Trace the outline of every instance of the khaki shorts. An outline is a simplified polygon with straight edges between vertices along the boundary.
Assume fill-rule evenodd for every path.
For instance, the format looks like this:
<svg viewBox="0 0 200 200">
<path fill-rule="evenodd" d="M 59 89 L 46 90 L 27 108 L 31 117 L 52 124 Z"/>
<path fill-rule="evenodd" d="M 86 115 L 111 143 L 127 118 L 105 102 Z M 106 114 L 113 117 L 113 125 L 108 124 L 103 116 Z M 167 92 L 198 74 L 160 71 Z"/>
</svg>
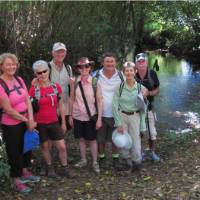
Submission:
<svg viewBox="0 0 200 200">
<path fill-rule="evenodd" d="M 114 118 L 110 118 L 104 117 L 102 119 L 102 126 L 97 132 L 97 139 L 98 143 L 102 143 L 111 142 L 112 140 L 112 133 L 114 130 L 115 129 L 114 124 Z"/>
<path fill-rule="evenodd" d="M 149 139 L 154 140 L 156 140 L 157 133 L 155 125 L 155 120 L 154 113 L 152 111 L 148 111 L 147 116 L 148 117 L 147 122 L 147 134 L 149 138 Z M 149 126 L 148 128 L 148 124 L 149 122 Z M 150 129 L 150 134 L 149 132 Z"/>
</svg>

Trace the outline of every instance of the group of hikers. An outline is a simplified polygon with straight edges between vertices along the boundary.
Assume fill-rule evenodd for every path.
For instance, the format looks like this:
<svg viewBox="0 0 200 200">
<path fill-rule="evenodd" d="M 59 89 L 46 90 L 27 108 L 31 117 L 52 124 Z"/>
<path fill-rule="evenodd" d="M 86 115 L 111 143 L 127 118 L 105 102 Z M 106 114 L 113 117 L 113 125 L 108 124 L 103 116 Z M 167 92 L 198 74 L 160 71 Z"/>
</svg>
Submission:
<svg viewBox="0 0 200 200">
<path fill-rule="evenodd" d="M 34 176 L 29 169 L 31 157 L 31 150 L 23 154 L 24 134 L 27 129 L 32 130 L 37 129 L 39 136 L 42 155 L 44 160 L 41 166 L 40 175 L 56 178 L 57 174 L 54 169 L 51 154 L 54 145 L 57 149 L 61 165 L 60 175 L 71 178 L 76 176 L 74 172 L 68 163 L 67 146 L 65 139 L 65 133 L 67 133 L 72 129 L 74 134 L 74 138 L 78 139 L 80 151 L 80 161 L 76 162 L 73 168 L 80 168 L 87 167 L 88 163 L 86 145 L 89 144 L 92 157 L 92 168 L 95 173 L 99 174 L 101 170 L 107 165 L 108 158 L 105 151 L 107 142 L 112 143 L 112 159 L 114 168 L 119 170 L 121 163 L 119 159 L 120 155 L 126 163 L 130 172 L 140 168 L 144 157 L 144 153 L 141 140 L 145 132 L 148 132 L 150 153 L 150 158 L 156 162 L 160 162 L 160 157 L 155 153 L 156 143 L 156 135 L 155 120 L 153 104 L 154 97 L 159 93 L 159 81 L 156 72 L 148 67 L 148 58 L 146 53 L 140 53 L 136 55 L 135 62 L 128 61 L 123 64 L 121 71 L 116 69 L 117 61 L 115 54 L 108 52 L 102 55 L 102 68 L 92 73 L 95 63 L 87 57 L 82 57 L 78 59 L 77 63 L 72 66 L 64 64 L 64 60 L 67 55 L 67 50 L 65 44 L 58 42 L 53 45 L 52 52 L 52 60 L 48 62 L 41 60 L 34 62 L 32 67 L 35 77 L 32 81 L 30 89 L 28 90 L 22 78 L 16 75 L 19 65 L 18 59 L 15 54 L 7 53 L 0 54 L 0 108 L 3 110 L 1 120 L 1 126 L 10 168 L 10 176 L 13 180 L 14 186 L 17 191 L 24 193 L 28 193 L 32 189 L 25 183 L 32 182 L 36 183 L 40 181 L 40 176 Z M 131 136 L 132 142 L 131 148 L 118 148 L 112 141 L 112 134 L 115 128 L 120 135 L 126 132 Z M 142 94 L 143 98 L 148 100 L 147 110 L 143 111 L 139 110 L 137 106 L 138 93 Z M 72 75 L 75 70 L 76 76 Z"/>
</svg>

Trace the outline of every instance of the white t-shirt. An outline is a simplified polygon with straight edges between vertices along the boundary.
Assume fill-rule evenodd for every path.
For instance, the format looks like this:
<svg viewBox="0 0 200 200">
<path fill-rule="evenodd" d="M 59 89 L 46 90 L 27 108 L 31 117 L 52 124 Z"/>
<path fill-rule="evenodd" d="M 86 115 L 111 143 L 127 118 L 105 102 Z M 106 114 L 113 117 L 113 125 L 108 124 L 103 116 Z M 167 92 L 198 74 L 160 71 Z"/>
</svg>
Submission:
<svg viewBox="0 0 200 200">
<path fill-rule="evenodd" d="M 103 73 L 103 69 L 102 68 L 99 72 L 98 82 L 101 87 L 103 99 L 103 117 L 113 117 L 112 106 L 112 102 L 113 98 L 116 88 L 120 85 L 121 81 L 117 69 L 111 78 L 107 78 Z"/>
</svg>

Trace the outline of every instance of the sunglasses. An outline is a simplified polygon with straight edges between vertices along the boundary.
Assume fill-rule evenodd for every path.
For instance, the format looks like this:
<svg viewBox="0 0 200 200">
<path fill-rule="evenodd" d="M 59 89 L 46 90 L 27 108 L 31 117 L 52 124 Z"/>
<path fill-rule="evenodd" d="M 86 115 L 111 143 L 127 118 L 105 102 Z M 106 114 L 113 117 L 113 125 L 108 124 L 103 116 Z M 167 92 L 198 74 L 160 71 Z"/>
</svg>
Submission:
<svg viewBox="0 0 200 200">
<path fill-rule="evenodd" d="M 45 74 L 48 70 L 46 70 L 48 69 L 44 70 L 40 72 L 36 72 L 37 75 Z"/>
<path fill-rule="evenodd" d="M 86 68 L 90 68 L 90 65 L 89 64 L 86 64 L 82 65 L 78 65 L 78 68 L 81 69 Z"/>
</svg>

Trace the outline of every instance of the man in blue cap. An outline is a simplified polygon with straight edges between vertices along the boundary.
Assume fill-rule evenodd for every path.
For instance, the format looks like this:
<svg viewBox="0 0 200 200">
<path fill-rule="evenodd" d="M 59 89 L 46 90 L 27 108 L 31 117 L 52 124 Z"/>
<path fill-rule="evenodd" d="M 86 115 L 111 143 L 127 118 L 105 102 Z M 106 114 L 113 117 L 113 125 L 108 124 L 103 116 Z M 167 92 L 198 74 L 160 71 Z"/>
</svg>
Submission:
<svg viewBox="0 0 200 200">
<path fill-rule="evenodd" d="M 149 133 L 148 135 L 149 137 L 149 147 L 151 151 L 150 155 L 152 160 L 156 162 L 158 162 L 160 161 L 160 157 L 155 153 L 156 143 L 156 139 L 157 133 L 155 125 L 155 114 L 153 111 L 153 106 L 154 96 L 158 95 L 159 91 L 159 87 L 160 83 L 157 75 L 155 71 L 151 69 L 152 70 L 148 69 L 148 59 L 146 54 L 144 53 L 140 53 L 136 55 L 135 60 L 136 67 L 137 71 L 135 79 L 136 79 L 136 81 L 140 83 L 148 89 L 147 99 L 149 100 L 149 104 L 147 114 L 147 129 Z"/>
</svg>

